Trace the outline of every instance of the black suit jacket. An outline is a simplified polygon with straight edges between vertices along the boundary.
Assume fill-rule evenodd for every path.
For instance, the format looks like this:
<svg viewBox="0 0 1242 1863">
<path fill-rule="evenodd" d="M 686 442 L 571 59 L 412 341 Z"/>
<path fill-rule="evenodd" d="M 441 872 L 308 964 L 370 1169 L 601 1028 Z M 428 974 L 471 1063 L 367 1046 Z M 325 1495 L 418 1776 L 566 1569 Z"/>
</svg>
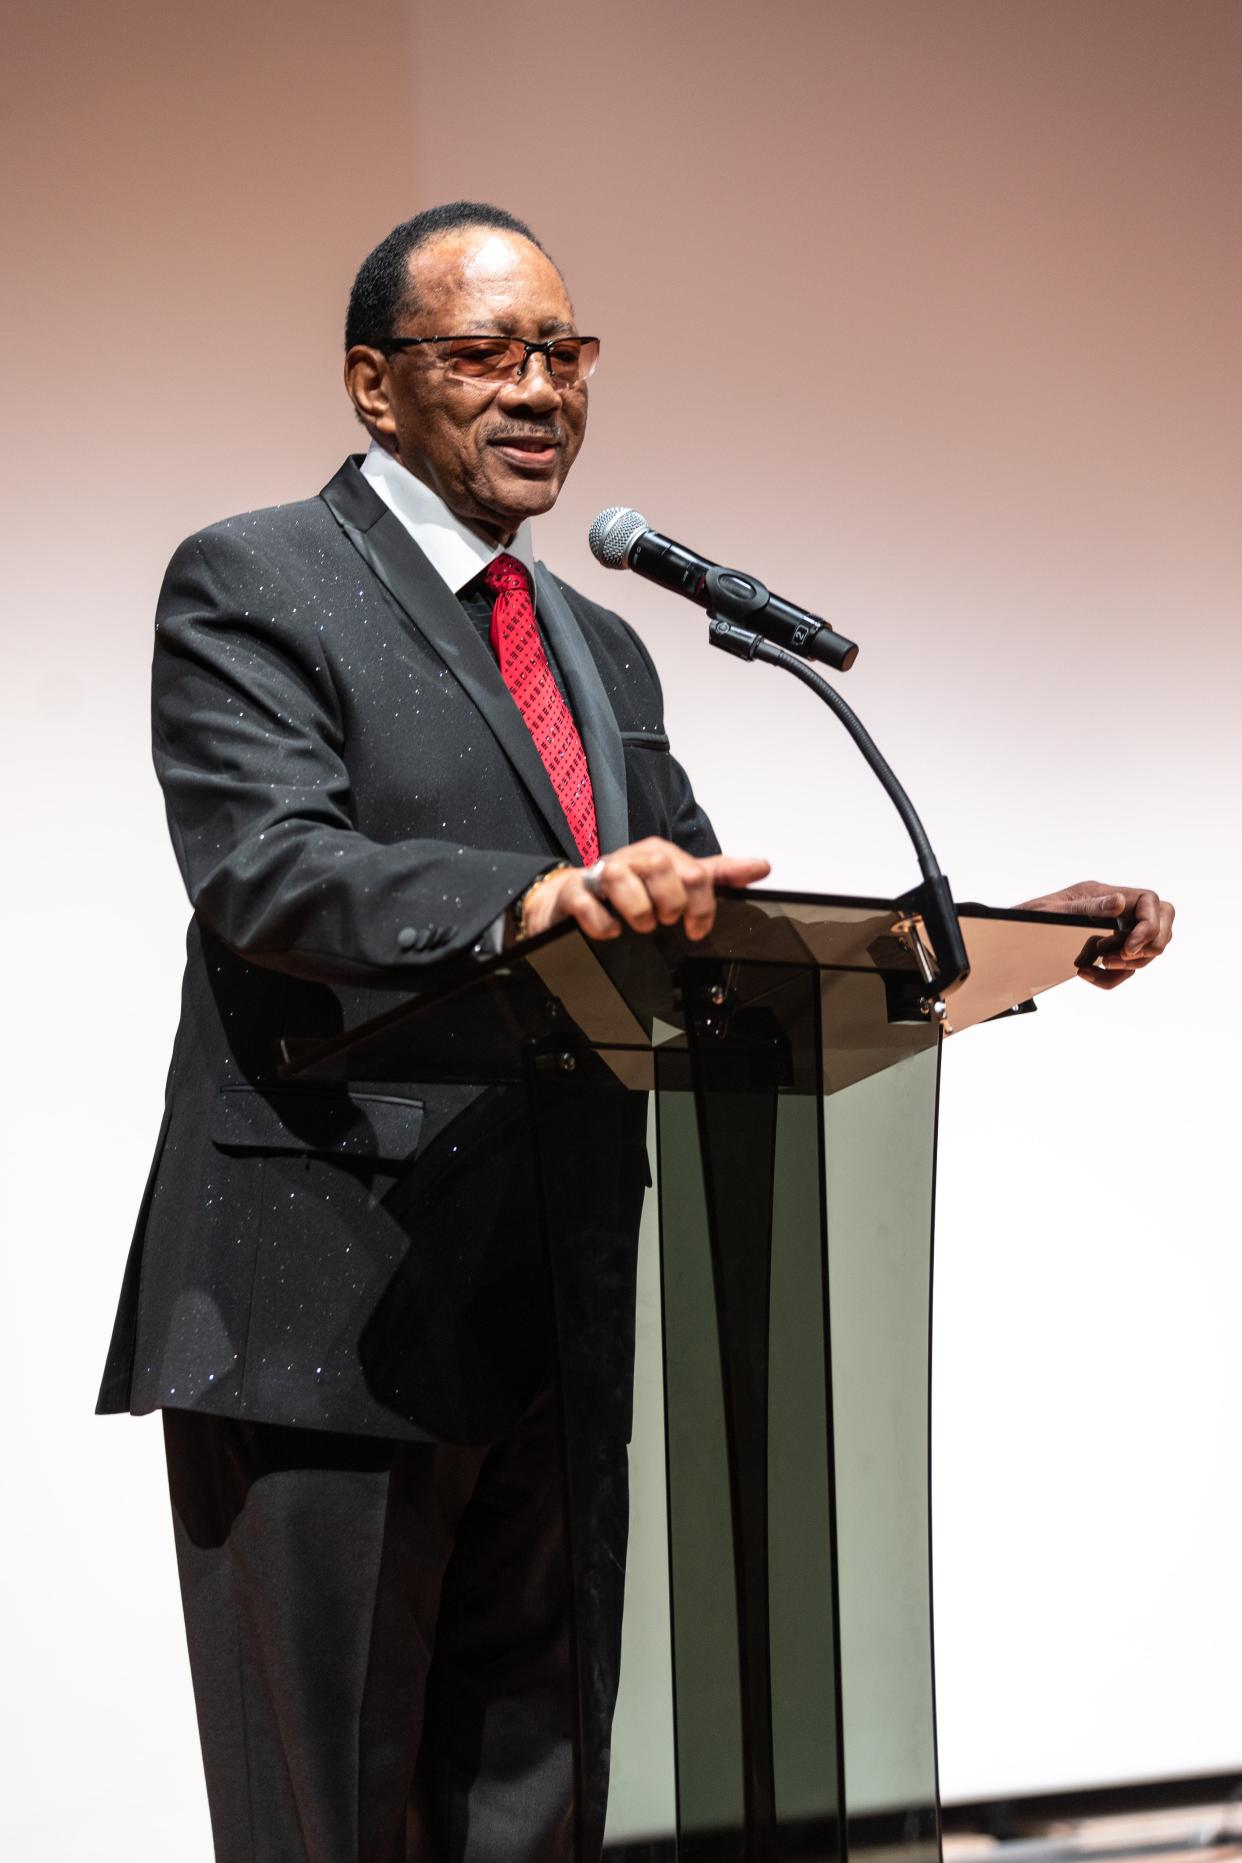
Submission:
<svg viewBox="0 0 1242 1863">
<path fill-rule="evenodd" d="M 461 958 L 543 867 L 577 850 L 538 753 L 485 645 L 424 555 L 350 459 L 316 499 L 229 519 L 184 542 L 171 561 L 159 602 L 153 677 L 154 753 L 174 845 L 194 910 L 165 1115 L 131 1251 L 98 1408 L 146 1412 L 160 1405 L 364 1433 L 484 1441 L 516 1417 L 547 1374 L 545 1309 L 527 1130 L 514 1093 L 439 1086 L 416 1078 L 370 1091 L 280 1084 L 275 1071 L 279 1038 L 338 1034 L 421 987 L 445 958 Z M 701 854 L 716 840 L 667 744 L 658 678 L 641 640 L 625 623 L 540 568 L 537 604 L 588 754 L 603 849 L 656 833 Z M 602 1143 L 582 1300 L 603 1328 L 598 1398 L 625 1428 L 636 1209 L 633 1120 Z"/>
</svg>

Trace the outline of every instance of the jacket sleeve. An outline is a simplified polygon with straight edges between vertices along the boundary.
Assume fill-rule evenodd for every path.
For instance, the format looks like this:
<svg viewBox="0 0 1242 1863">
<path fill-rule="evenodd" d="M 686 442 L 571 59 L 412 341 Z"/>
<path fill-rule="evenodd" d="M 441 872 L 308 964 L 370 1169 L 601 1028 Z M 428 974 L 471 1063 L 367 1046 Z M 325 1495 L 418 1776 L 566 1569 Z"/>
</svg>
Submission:
<svg viewBox="0 0 1242 1863">
<path fill-rule="evenodd" d="M 673 790 L 673 831 L 671 837 L 677 846 L 700 858 L 721 852 L 720 844 L 710 820 L 696 799 L 685 771 L 677 760 L 671 758 Z"/>
<path fill-rule="evenodd" d="M 550 862 L 547 853 L 482 850 L 428 837 L 385 844 L 366 837 L 354 823 L 340 700 L 314 625 L 303 627 L 255 607 L 256 559 L 240 539 L 218 530 L 183 543 L 169 566 L 158 607 L 153 670 L 153 751 L 179 866 L 197 916 L 225 944 L 255 963 L 318 981 L 416 988 L 427 965 L 470 952 L 481 935 Z"/>
</svg>

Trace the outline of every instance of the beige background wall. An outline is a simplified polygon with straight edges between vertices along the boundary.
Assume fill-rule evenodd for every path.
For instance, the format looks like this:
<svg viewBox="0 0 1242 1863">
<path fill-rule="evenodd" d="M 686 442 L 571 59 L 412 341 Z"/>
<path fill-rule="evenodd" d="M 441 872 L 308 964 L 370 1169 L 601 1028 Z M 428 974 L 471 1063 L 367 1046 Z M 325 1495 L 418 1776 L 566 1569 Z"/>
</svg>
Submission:
<svg viewBox="0 0 1242 1863">
<path fill-rule="evenodd" d="M 215 6 L 28 6 L 10 31 L 3 99 L 7 390 L 4 753 L 11 763 L 6 938 L 7 1476 L 18 1524 L 7 1551 L 21 1685 L 7 1691 L 12 1856 L 190 1863 L 208 1856 L 154 1427 L 88 1418 L 130 1221 L 157 1123 L 185 914 L 147 761 L 145 675 L 157 578 L 175 540 L 206 518 L 315 490 L 357 439 L 336 383 L 343 302 L 357 258 L 400 216 L 435 199 L 478 192 L 528 216 L 567 269 L 583 323 L 605 337 L 588 447 L 539 547 L 566 575 L 637 620 L 664 669 L 673 735 L 728 844 L 772 853 L 779 883 L 877 891 L 914 878 L 900 831 L 808 694 L 711 655 L 693 610 L 591 564 L 582 535 L 600 504 L 634 501 L 658 526 L 836 616 L 864 647 L 848 689 L 914 793 L 960 895 L 1004 901 L 1080 876 L 1157 882 L 1182 907 L 1176 956 L 1111 999 L 1077 988 L 1031 1023 L 982 1032 L 947 1058 L 937 1303 L 937 1595 L 944 1789 L 955 1795 L 1236 1766 L 1239 1662 L 1236 1323 L 1242 1286 L 1231 1181 L 1237 1098 L 1230 1037 L 1229 928 L 1238 916 L 1239 103 L 1242 13 L 1232 0 L 848 0 L 583 9 L 475 1 L 466 18 L 426 4 Z"/>
</svg>

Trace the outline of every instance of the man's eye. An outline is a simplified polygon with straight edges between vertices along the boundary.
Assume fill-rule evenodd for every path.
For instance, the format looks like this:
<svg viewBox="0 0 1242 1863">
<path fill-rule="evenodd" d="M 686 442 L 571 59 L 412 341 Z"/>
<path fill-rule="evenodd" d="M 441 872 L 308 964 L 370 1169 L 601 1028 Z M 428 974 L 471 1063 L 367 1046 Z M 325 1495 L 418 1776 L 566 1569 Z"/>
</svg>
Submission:
<svg viewBox="0 0 1242 1863">
<path fill-rule="evenodd" d="M 456 367 L 479 373 L 503 366 L 511 347 L 504 343 L 475 342 L 450 345 L 448 353 L 451 361 Z"/>
<path fill-rule="evenodd" d="M 553 345 L 551 352 L 552 365 L 559 370 L 576 371 L 579 359 L 580 345 L 574 341 Z"/>
</svg>

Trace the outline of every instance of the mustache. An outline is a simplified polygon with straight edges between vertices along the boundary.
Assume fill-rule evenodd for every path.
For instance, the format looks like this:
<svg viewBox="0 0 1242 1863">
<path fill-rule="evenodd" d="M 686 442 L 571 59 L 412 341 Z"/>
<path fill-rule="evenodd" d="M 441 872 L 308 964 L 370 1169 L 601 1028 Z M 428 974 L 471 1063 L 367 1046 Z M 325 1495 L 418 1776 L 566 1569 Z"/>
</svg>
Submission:
<svg viewBox="0 0 1242 1863">
<path fill-rule="evenodd" d="M 511 441 L 532 441 L 541 445 L 561 445 L 564 441 L 563 430 L 555 424 L 539 425 L 528 424 L 524 427 L 508 426 L 492 429 L 487 436 L 490 444 L 501 444 Z"/>
</svg>

